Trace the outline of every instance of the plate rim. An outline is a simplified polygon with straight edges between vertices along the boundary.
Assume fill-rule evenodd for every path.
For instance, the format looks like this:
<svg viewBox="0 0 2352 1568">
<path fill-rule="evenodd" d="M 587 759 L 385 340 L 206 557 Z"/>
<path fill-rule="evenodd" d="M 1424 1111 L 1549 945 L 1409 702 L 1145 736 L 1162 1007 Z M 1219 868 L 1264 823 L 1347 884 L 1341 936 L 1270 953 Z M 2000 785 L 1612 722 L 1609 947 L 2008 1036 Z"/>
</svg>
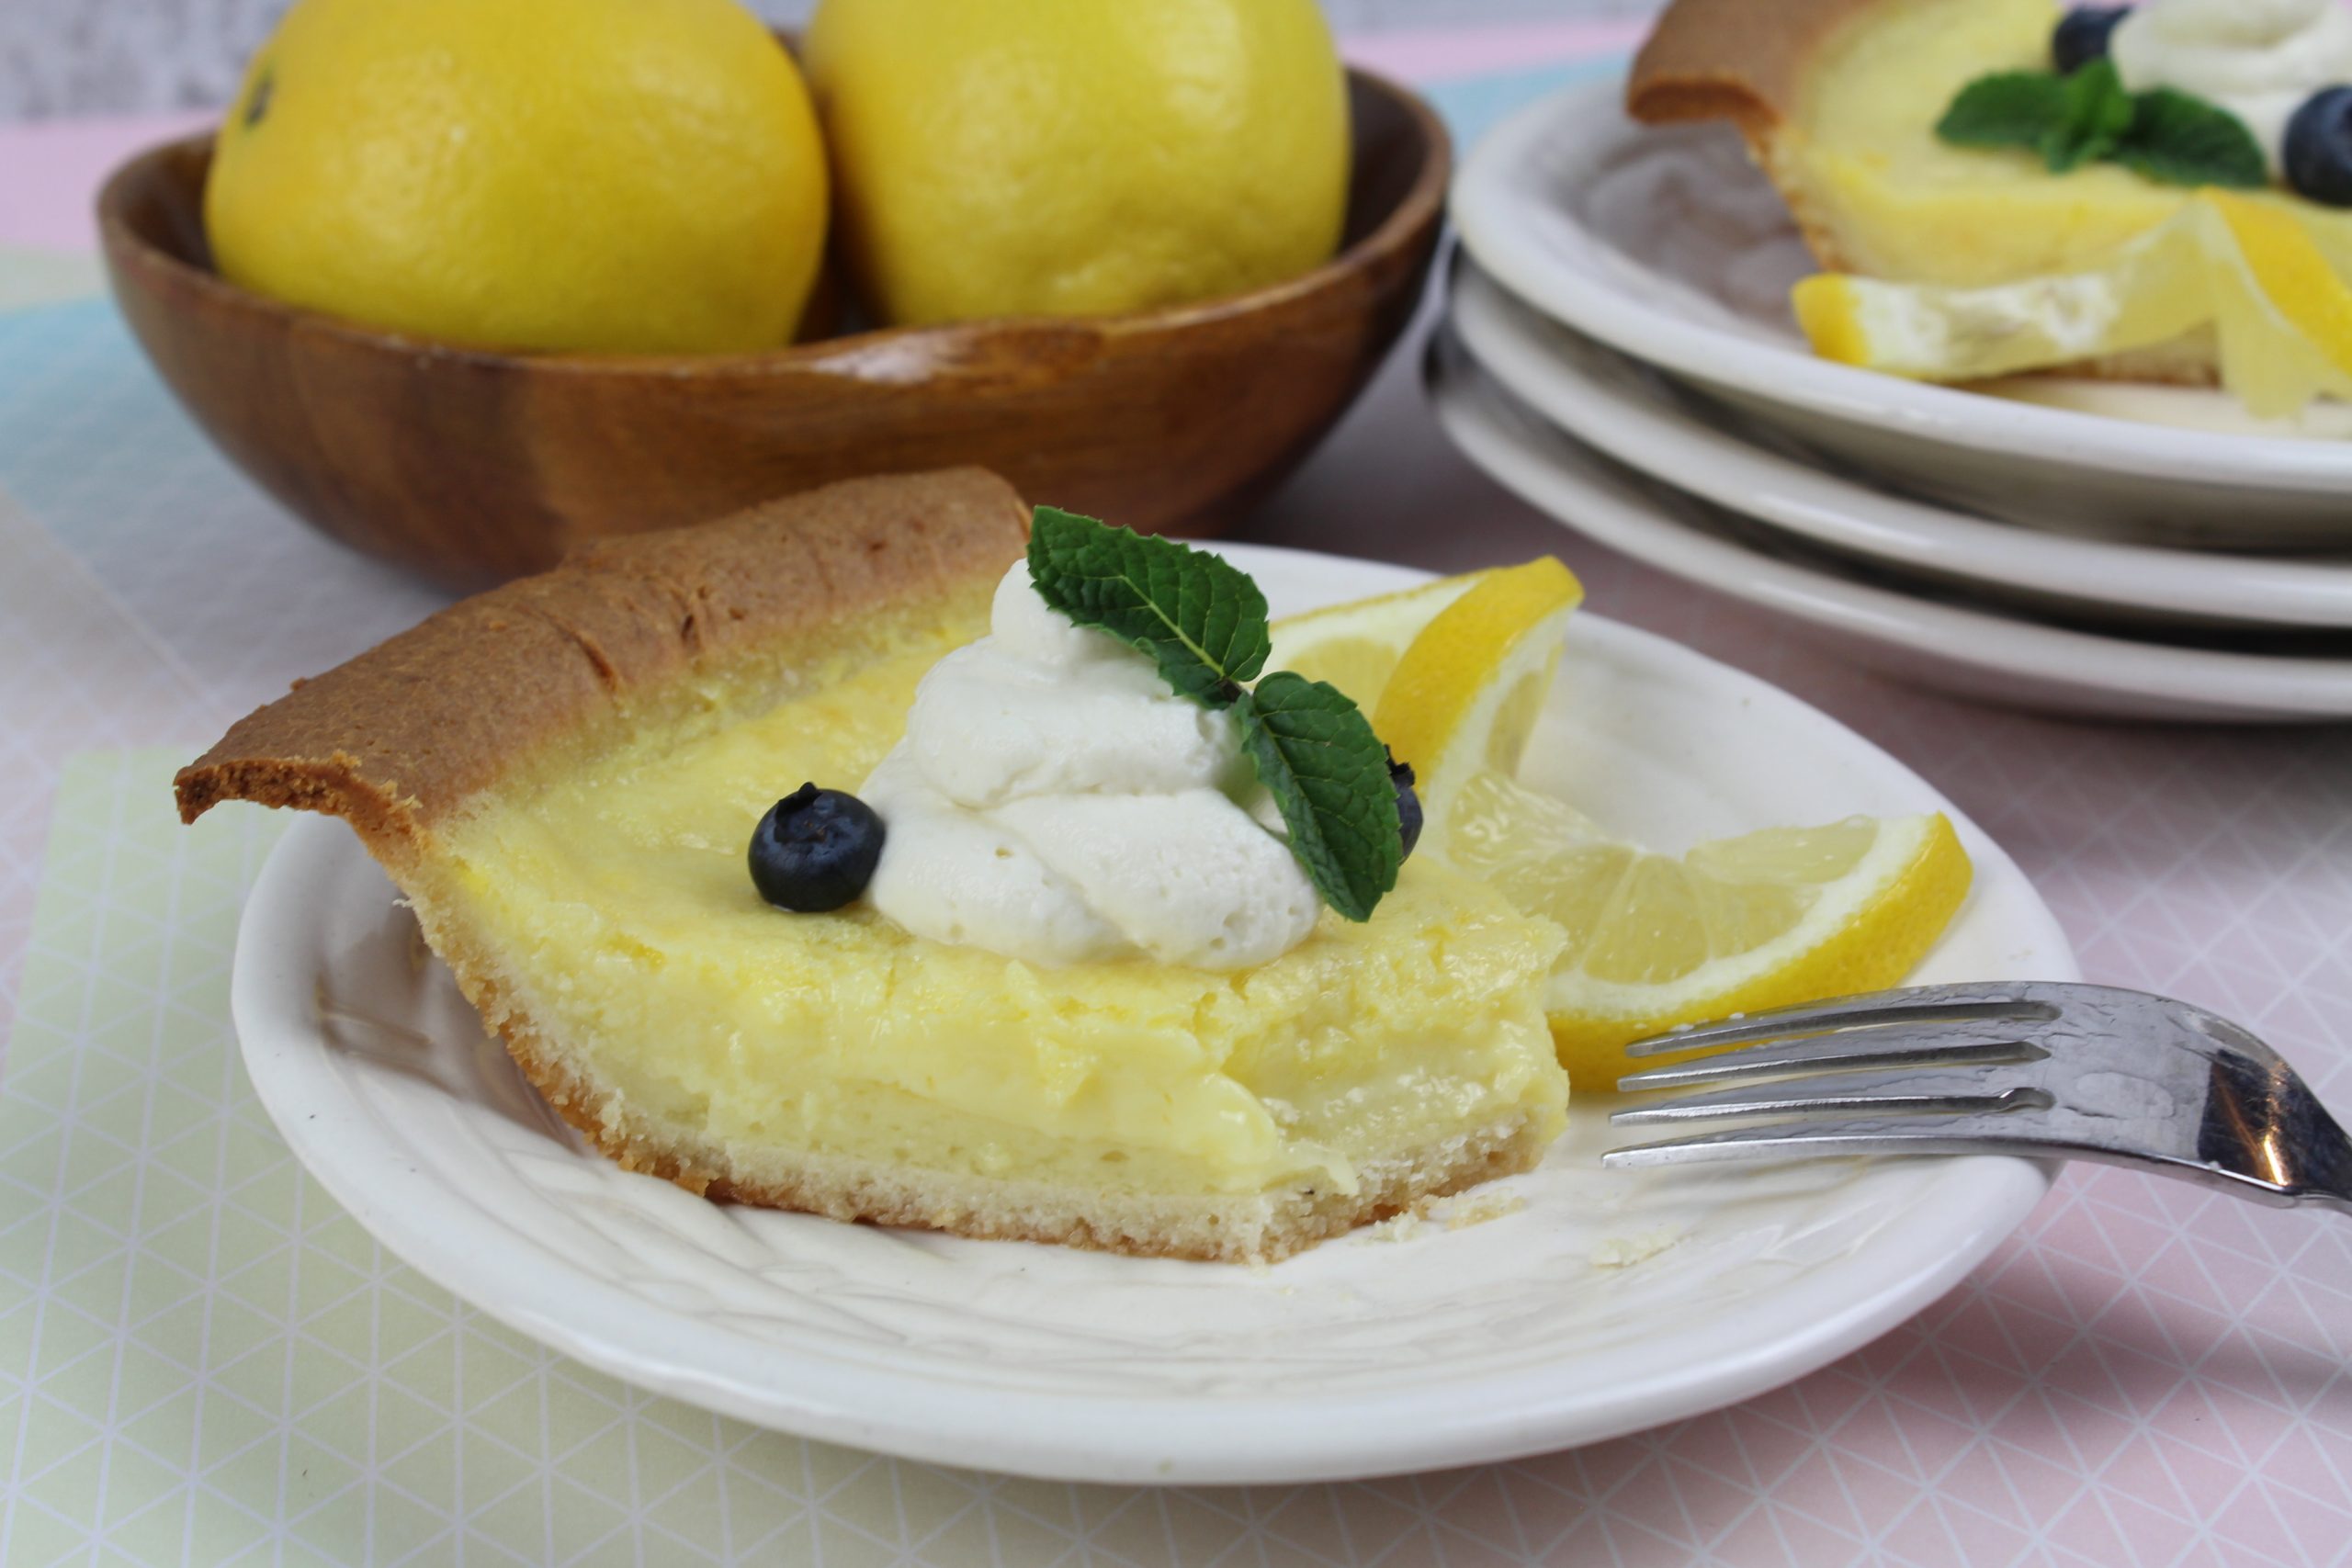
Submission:
<svg viewBox="0 0 2352 1568">
<path fill-rule="evenodd" d="M 876 1373 L 810 1352 L 769 1348 L 761 1359 L 793 1373 L 756 1387 L 721 1369 L 713 1329 L 582 1273 L 566 1280 L 480 1207 L 435 1206 L 451 1190 L 416 1167 L 355 1165 L 356 1098 L 335 1089 L 336 1068 L 315 1023 L 315 968 L 296 939 L 315 879 L 339 857 L 365 857 L 344 823 L 304 816 L 294 822 L 263 864 L 239 924 L 231 1007 L 254 1090 L 304 1168 L 389 1251 L 488 1315 L 566 1355 L 632 1383 L 754 1424 L 916 1460 L 1060 1480 L 1123 1483 L 1289 1483 L 1372 1476 L 1503 1460 L 1624 1434 L 1750 1398 L 1848 1354 L 1921 1311 L 1965 1276 L 2025 1219 L 2049 1188 L 2049 1167 L 1995 1155 L 1951 1160 L 1921 1193 L 1957 1212 L 1954 1226 L 1888 1225 L 1867 1246 L 1810 1275 L 1818 1292 L 1850 1286 L 1835 1313 L 1779 1299 L 1786 1330 L 1712 1358 L 1699 1372 L 1679 1364 L 1596 1395 L 1583 1383 L 1531 1393 L 1523 1368 L 1320 1398 L 1220 1396 L 1173 1401 L 942 1385 L 923 1372 Z M 2055 918 L 2009 855 L 1912 769 L 1828 715 L 1758 678 L 1641 629 L 1586 615 L 1578 637 L 1611 644 L 1644 663 L 1679 664 L 1743 701 L 1766 694 L 1806 728 L 1833 731 L 1944 807 L 1977 860 L 1980 886 L 1994 875 L 2030 901 L 2041 972 L 2079 977 L 2079 964 Z M 1412 569 L 1265 547 L 1224 546 L 1243 561 L 1341 562 L 1369 592 L 1429 580 Z M 663 1322 L 691 1326 L 658 1345 Z"/>
<path fill-rule="evenodd" d="M 1867 485 L 1826 467 L 1811 467 L 1659 397 L 1629 400 L 1537 333 L 1565 334 L 1640 373 L 1642 361 L 1544 315 L 1484 269 L 1466 251 L 1457 251 L 1448 282 L 1447 315 L 1472 357 L 1518 399 L 1571 434 L 1650 477 L 1709 502 L 1845 552 L 1980 582 L 2028 570 L 2066 574 L 2051 594 L 2106 607 L 2177 610 L 2212 622 L 2275 629 L 2352 629 L 2352 564 L 2234 555 L 2052 533 L 1984 518 Z M 2011 555 L 2011 571 L 2002 573 L 1989 558 L 1997 551 Z M 2278 615 L 2280 599 L 2306 614 Z"/>
<path fill-rule="evenodd" d="M 1808 354 L 1673 316 L 1593 270 L 1563 274 L 1560 260 L 1528 234 L 1511 189 L 1513 177 L 1536 148 L 1578 137 L 1578 127 L 1605 114 L 1624 126 L 1623 73 L 1569 85 L 1516 111 L 1473 146 L 1455 175 L 1448 209 L 1464 244 L 1493 276 L 1547 314 L 1623 352 L 1685 377 L 1846 423 L 2000 458 L 2023 458 L 2138 479 L 2165 479 L 2338 499 L 2352 494 L 2352 445 L 2161 426 L 2162 440 L 2147 439 L 2148 426 L 2094 413 L 2007 400 L 1819 360 Z"/>
<path fill-rule="evenodd" d="M 1461 386 L 1459 371 L 1442 363 L 1454 355 L 1500 399 L 1511 397 L 1450 333 L 1432 337 L 1423 373 L 1431 401 L 1451 440 L 1476 466 L 1544 515 L 1621 553 L 1694 584 L 1847 636 L 1977 672 L 2045 682 L 2050 671 L 2063 671 L 2068 689 L 2140 702 L 2184 698 L 2202 705 L 2180 716 L 2204 722 L 2335 722 L 2352 716 L 2352 660 L 2317 660 L 2185 648 L 2109 637 L 1904 593 L 1756 551 L 1668 514 L 1648 498 L 1623 493 L 1627 482 L 1600 473 L 1568 473 L 1555 454 L 1521 451 L 1522 437 L 1493 429 L 1488 411 L 1468 405 L 1482 393 Z M 1512 406 L 1509 412 L 1541 428 L 1539 435 L 1562 442 L 1576 441 L 1532 412 Z M 1541 492 L 1561 485 L 1576 492 L 1571 503 Z M 2296 687 L 2291 696 L 2262 683 L 2283 681 Z M 1532 480 L 1519 470 L 1522 464 L 1544 477 Z"/>
</svg>

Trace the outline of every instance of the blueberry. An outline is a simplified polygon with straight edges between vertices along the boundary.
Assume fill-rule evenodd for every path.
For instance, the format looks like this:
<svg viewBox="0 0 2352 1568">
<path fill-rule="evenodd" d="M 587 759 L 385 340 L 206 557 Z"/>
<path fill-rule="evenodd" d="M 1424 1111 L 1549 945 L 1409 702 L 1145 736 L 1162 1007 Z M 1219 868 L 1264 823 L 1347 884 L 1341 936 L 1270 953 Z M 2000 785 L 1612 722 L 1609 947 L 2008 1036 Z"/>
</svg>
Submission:
<svg viewBox="0 0 2352 1568">
<path fill-rule="evenodd" d="M 1411 765 L 1396 761 L 1392 752 L 1388 752 L 1388 767 L 1399 813 L 1402 857 L 1408 858 L 1416 846 L 1423 827 L 1423 812 L 1415 789 L 1415 777 Z"/>
<path fill-rule="evenodd" d="M 2064 75 L 2108 54 L 2113 30 L 2129 12 L 2126 6 L 2081 6 L 2067 11 L 2057 25 L 2052 39 L 2053 67 Z"/>
<path fill-rule="evenodd" d="M 2301 105 L 2290 118 L 2284 136 L 2283 161 L 2287 181 L 2297 192 L 2312 200 L 2336 207 L 2352 206 L 2352 85 L 2337 85 L 2319 90 Z"/>
<path fill-rule="evenodd" d="M 752 879 L 763 897 L 771 904 L 796 912 L 822 912 L 838 908 L 860 896 L 872 877 L 885 840 L 885 825 L 872 808 L 849 793 L 820 788 L 810 781 L 777 803 L 761 818 L 751 839 L 748 859 Z"/>
</svg>

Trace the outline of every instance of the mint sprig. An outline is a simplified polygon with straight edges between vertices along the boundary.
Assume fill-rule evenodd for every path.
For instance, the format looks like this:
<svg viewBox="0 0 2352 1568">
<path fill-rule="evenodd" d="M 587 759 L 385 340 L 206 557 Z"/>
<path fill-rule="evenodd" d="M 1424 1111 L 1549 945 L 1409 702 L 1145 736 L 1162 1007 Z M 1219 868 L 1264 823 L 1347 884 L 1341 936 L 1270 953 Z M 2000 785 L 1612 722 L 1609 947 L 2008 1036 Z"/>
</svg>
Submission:
<svg viewBox="0 0 2352 1568">
<path fill-rule="evenodd" d="M 2082 66 L 2062 80 L 2062 117 L 2036 143 L 2047 168 L 2055 173 L 2068 173 L 2085 163 L 2111 156 L 2134 124 L 2135 104 L 2110 59 L 2100 58 Z"/>
<path fill-rule="evenodd" d="M 2267 183 L 2267 164 L 2252 133 L 2238 117 L 2199 97 L 2165 86 L 2133 94 L 2125 88 L 2110 58 L 2099 58 L 2064 76 L 2049 72 L 2012 71 L 1982 75 L 1962 87 L 1934 129 L 1947 143 L 1975 148 L 2016 147 L 2034 152 L 2052 173 L 2064 174 L 2092 161 L 2114 161 L 2158 183 L 2254 187 Z"/>
<path fill-rule="evenodd" d="M 1033 583 L 1048 604 L 1080 625 L 1101 628 L 1152 656 L 1176 692 L 1211 706 L 1227 705 L 1241 684 L 1256 677 L 1272 648 L 1266 600 L 1250 577 L 1223 560 L 1162 537 L 1143 536 L 1056 508 L 1039 506 L 1034 513 L 1028 556 Z"/>
<path fill-rule="evenodd" d="M 1283 810 L 1291 849 L 1327 903 L 1351 920 L 1364 920 L 1396 880 L 1403 855 L 1398 805 L 1385 750 L 1356 704 L 1330 684 L 1284 671 L 1267 675 L 1233 705 L 1243 748 Z"/>
<path fill-rule="evenodd" d="M 2161 86 L 2134 96 L 2134 119 L 2112 157 L 2146 177 L 2164 184 L 2259 187 L 2268 183 L 2268 168 L 2262 150 L 2246 125 L 2235 116 L 2195 96 Z"/>
<path fill-rule="evenodd" d="M 1974 147 L 2037 146 L 2044 134 L 2065 118 L 2065 79 L 2049 72 L 2012 71 L 1979 76 L 1962 88 L 1935 127 L 1937 137 L 1951 144 Z"/>
<path fill-rule="evenodd" d="M 1349 919 L 1363 921 L 1396 881 L 1402 852 L 1398 807 L 1385 750 L 1358 705 L 1334 687 L 1284 671 L 1267 675 L 1250 689 L 1272 649 L 1266 599 L 1247 574 L 1214 555 L 1046 506 L 1034 513 L 1028 555 L 1031 581 L 1046 604 L 1079 625 L 1101 629 L 1150 656 L 1174 692 L 1209 708 L 1231 711 L 1243 749 L 1281 811 L 1293 853 L 1325 902 Z"/>
</svg>

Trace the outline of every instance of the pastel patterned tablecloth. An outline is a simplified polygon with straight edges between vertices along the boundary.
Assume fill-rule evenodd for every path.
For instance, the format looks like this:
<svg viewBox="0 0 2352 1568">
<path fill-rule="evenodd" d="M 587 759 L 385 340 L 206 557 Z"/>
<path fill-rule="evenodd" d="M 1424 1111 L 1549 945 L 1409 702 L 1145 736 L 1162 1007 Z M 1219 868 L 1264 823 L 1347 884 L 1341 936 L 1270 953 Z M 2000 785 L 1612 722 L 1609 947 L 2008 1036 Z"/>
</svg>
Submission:
<svg viewBox="0 0 2352 1568">
<path fill-rule="evenodd" d="M 2118 1172 L 2070 1171 L 2028 1226 L 1946 1300 L 1871 1348 L 1768 1396 L 1649 1434 L 1507 1465 L 1332 1486 L 1149 1490 L 1048 1484 L 903 1462 L 760 1431 L 627 1388 L 504 1331 L 388 1257 L 295 1166 L 252 1100 L 225 1017 L 228 963 L 242 893 L 281 824 L 259 811 L 225 811 L 186 831 L 170 816 L 168 773 L 232 716 L 433 608 L 435 593 L 311 536 L 224 465 L 171 403 L 73 254 L 78 223 L 40 205 L 11 132 L 1 134 L 0 410 L 0 1026 L 10 1032 L 0 1092 L 0 1563 L 289 1563 L 1358 1564 L 2322 1563 L 2352 1562 L 2352 1225 L 2267 1211 Z M 1324 453 L 1251 524 L 1249 537 L 1452 569 L 1556 550 L 1586 579 L 1594 610 L 1658 629 L 1803 694 L 1920 769 L 2009 847 L 2059 910 L 2094 977 L 2181 994 L 2242 1019 L 2282 1047 L 2337 1105 L 2352 1104 L 2352 733 L 2074 726 L 1966 705 L 1890 684 L 1814 650 L 1776 623 L 1601 553 L 1501 495 L 1445 448 L 1400 357 Z M 1437 88 L 1464 137 L 1623 35 L 1521 28 L 1448 40 L 1453 65 L 1512 68 Z"/>
</svg>

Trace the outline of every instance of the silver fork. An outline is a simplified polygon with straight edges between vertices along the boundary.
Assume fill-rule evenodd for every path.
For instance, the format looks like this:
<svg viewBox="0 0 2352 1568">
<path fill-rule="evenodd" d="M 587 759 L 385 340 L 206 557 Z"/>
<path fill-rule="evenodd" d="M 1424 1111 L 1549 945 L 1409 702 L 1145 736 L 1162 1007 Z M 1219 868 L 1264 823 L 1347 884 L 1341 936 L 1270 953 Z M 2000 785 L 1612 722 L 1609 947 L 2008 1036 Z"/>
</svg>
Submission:
<svg viewBox="0 0 2352 1568">
<path fill-rule="evenodd" d="M 2062 983 L 1984 983 L 1894 990 L 1769 1011 L 1660 1035 L 1630 1047 L 1634 1057 L 1724 1052 L 1645 1069 L 1619 1079 L 1622 1091 L 1645 1091 L 1737 1085 L 1619 1110 L 1616 1125 L 1673 1124 L 1766 1116 L 1792 1118 L 1611 1150 L 1602 1163 L 1619 1168 L 1704 1161 L 1987 1153 L 2093 1160 L 2165 1173 L 2271 1205 L 2304 1204 L 2352 1213 L 2352 1141 L 2281 1057 L 2244 1028 L 2189 1004 L 2124 989 Z"/>
</svg>

